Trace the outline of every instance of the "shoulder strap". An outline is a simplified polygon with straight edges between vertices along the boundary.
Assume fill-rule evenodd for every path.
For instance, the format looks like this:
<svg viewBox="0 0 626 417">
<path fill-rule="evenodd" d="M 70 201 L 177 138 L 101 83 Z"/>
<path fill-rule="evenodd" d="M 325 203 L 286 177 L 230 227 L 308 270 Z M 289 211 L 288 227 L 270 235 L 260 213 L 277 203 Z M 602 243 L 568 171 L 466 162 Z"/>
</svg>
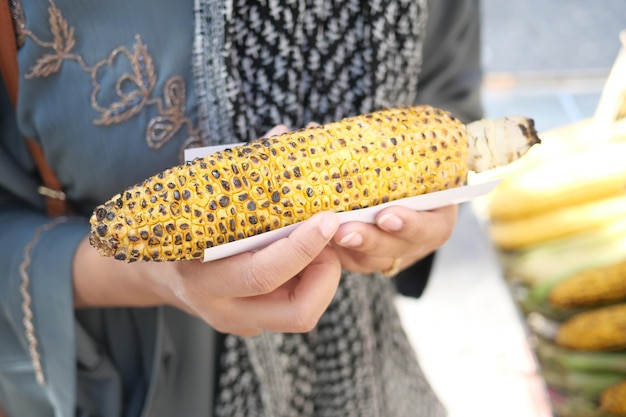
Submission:
<svg viewBox="0 0 626 417">
<path fill-rule="evenodd" d="M 8 92 L 10 99 L 15 109 L 17 102 L 19 71 L 17 61 L 17 48 L 13 22 L 9 2 L 5 0 L 0 0 L 0 71 Z M 46 205 L 47 213 L 51 216 L 58 216 L 70 213 L 70 208 L 60 182 L 46 161 L 43 151 L 40 145 L 29 138 L 25 138 L 26 143 L 38 169 L 43 184 L 38 190 L 46 199 Z"/>
</svg>

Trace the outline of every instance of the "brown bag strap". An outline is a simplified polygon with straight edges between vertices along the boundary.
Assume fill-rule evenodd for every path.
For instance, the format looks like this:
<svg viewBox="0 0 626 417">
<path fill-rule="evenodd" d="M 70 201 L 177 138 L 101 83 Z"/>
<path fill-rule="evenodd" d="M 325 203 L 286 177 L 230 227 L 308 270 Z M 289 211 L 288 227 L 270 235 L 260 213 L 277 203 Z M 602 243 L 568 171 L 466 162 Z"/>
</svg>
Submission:
<svg viewBox="0 0 626 417">
<path fill-rule="evenodd" d="M 0 3 L 0 69 L 13 106 L 16 106 L 17 94 L 18 67 L 17 62 L 17 48 L 13 23 L 9 1 L 3 0 Z"/>
<path fill-rule="evenodd" d="M 11 101 L 15 109 L 17 102 L 19 71 L 17 60 L 17 47 L 13 20 L 8 0 L 0 0 L 0 70 Z M 25 138 L 26 143 L 38 169 L 43 185 L 39 187 L 38 192 L 44 196 L 46 201 L 46 209 L 49 216 L 70 215 L 71 211 L 61 184 L 55 174 L 46 161 L 42 148 L 38 143 L 28 138 Z"/>
</svg>

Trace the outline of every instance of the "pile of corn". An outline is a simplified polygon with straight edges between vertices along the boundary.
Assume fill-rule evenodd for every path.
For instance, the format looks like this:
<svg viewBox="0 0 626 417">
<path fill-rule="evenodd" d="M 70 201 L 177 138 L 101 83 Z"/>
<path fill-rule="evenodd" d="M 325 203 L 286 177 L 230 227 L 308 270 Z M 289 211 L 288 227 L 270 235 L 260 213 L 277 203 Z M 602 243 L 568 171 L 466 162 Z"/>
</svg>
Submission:
<svg viewBox="0 0 626 417">
<path fill-rule="evenodd" d="M 564 150 L 548 155 L 547 150 L 537 149 L 491 193 L 485 206 L 489 218 L 488 232 L 499 253 L 508 283 L 527 321 L 538 362 L 555 412 L 559 417 L 626 416 L 626 140 L 610 140 L 577 149 Z"/>
</svg>

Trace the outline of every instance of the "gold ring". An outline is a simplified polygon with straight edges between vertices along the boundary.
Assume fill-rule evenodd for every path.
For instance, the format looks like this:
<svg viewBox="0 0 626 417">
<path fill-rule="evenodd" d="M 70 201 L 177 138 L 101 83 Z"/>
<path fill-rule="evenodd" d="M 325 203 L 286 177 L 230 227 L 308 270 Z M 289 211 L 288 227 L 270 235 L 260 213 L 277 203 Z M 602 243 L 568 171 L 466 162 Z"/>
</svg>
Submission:
<svg viewBox="0 0 626 417">
<path fill-rule="evenodd" d="M 397 275 L 400 270 L 400 262 L 401 262 L 400 258 L 394 258 L 392 263 L 390 267 L 386 269 L 381 271 L 381 273 L 384 277 L 388 277 L 389 278 L 394 276 Z"/>
</svg>

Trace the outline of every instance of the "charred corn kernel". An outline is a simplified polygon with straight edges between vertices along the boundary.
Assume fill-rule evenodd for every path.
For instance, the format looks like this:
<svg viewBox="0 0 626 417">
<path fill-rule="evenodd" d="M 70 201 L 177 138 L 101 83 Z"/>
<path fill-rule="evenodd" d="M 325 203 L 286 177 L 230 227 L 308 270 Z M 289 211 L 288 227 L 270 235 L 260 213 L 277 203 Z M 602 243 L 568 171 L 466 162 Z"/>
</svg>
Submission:
<svg viewBox="0 0 626 417">
<path fill-rule="evenodd" d="M 598 268 L 587 269 L 566 279 L 557 283 L 550 292 L 549 299 L 550 303 L 554 306 L 564 308 L 576 308 L 587 307 L 626 299 L 626 258 L 620 262 L 614 263 Z"/>
<path fill-rule="evenodd" d="M 574 234 L 599 227 L 612 222 L 626 217 L 626 193 L 620 196 L 597 200 L 548 212 L 530 217 L 492 223 L 489 227 L 489 235 L 493 242 L 503 250 L 516 250 L 543 243 L 550 240 Z"/>
<path fill-rule="evenodd" d="M 427 106 L 385 110 L 244 144 L 171 168 L 127 189 L 96 209 L 91 219 L 92 229 L 90 241 L 102 254 L 126 261 L 145 260 L 172 260 L 201 258 L 205 249 L 272 230 L 304 220 L 321 211 L 328 210 L 339 212 L 367 207 L 407 197 L 460 186 L 465 182 L 468 169 L 485 169 L 517 159 L 538 141 L 531 119 L 508 118 L 496 123 L 492 121 L 478 122 L 469 128 L 444 111 Z"/>
<path fill-rule="evenodd" d="M 626 349 L 626 304 L 618 304 L 583 312 L 578 314 L 564 322 L 560 327 L 556 336 L 556 343 L 561 346 L 577 350 L 594 351 L 605 351 Z"/>
<path fill-rule="evenodd" d="M 600 408 L 605 412 L 618 416 L 626 416 L 626 378 L 625 380 L 605 390 L 600 396 Z"/>
<path fill-rule="evenodd" d="M 626 143 L 609 142 L 568 154 L 557 156 L 527 170 L 515 173 L 506 178 L 502 182 L 487 198 L 487 211 L 492 221 L 509 221 L 558 210 L 558 209 L 619 195 L 626 193 L 626 166 L 623 155 L 626 155 Z"/>
</svg>

